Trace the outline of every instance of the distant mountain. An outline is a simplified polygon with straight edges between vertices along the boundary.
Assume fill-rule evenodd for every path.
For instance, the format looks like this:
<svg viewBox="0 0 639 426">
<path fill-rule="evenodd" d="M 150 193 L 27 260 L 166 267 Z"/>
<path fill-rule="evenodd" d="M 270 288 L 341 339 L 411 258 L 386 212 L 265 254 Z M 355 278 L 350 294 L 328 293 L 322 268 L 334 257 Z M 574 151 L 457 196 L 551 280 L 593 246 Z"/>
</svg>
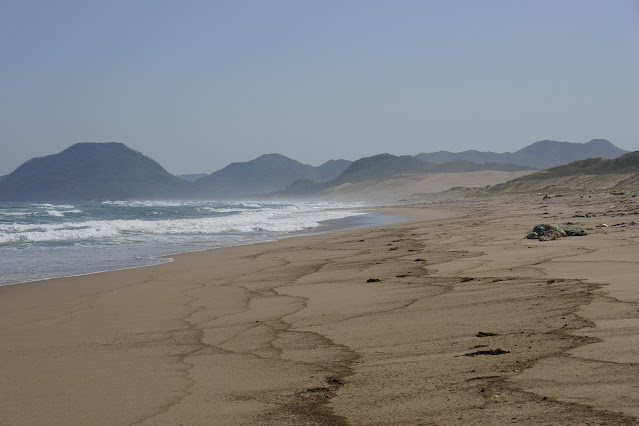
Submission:
<svg viewBox="0 0 639 426">
<path fill-rule="evenodd" d="M 421 153 L 416 155 L 417 158 L 425 162 L 440 164 L 459 161 L 476 163 L 477 164 L 504 162 L 508 162 L 510 153 L 503 154 L 491 152 L 483 152 L 475 150 L 462 151 L 464 152 L 455 153 L 447 151 L 442 151 L 430 153 Z"/>
<path fill-rule="evenodd" d="M 215 198 L 230 198 L 258 196 L 283 189 L 298 179 L 306 179 L 321 182 L 333 179 L 343 171 L 352 162 L 345 160 L 331 160 L 317 167 L 301 163 L 280 154 L 265 154 L 251 161 L 233 163 L 195 182 L 197 196 Z"/>
<path fill-rule="evenodd" d="M 355 161 L 346 168 L 341 175 L 329 182 L 329 186 L 336 186 L 345 183 L 351 183 L 380 180 L 396 174 L 417 173 L 426 173 L 433 167 L 415 157 L 406 155 L 400 156 L 385 153 L 369 157 L 365 157 Z"/>
<path fill-rule="evenodd" d="M 344 170 L 352 164 L 352 161 L 351 161 L 341 159 L 337 160 L 330 160 L 319 166 L 315 168 L 315 176 L 310 179 L 320 182 L 326 182 L 331 180 L 335 178 L 341 174 Z"/>
<path fill-rule="evenodd" d="M 489 163 L 504 163 L 520 165 L 538 169 L 560 166 L 574 161 L 597 157 L 612 159 L 616 158 L 628 152 L 617 147 L 606 139 L 594 139 L 586 143 L 561 142 L 546 140 L 536 142 L 513 153 L 499 153 L 471 150 L 458 153 L 443 151 L 432 153 L 420 153 L 415 156 L 425 162 L 440 163 L 455 161 L 466 161 L 480 164 Z"/>
<path fill-rule="evenodd" d="M 144 199 L 177 198 L 188 192 L 192 184 L 170 174 L 156 162 L 121 143 L 110 142 L 108 143 L 78 143 L 57 154 L 32 159 L 24 163 L 0 182 L 0 200 L 13 201 L 99 200 L 110 199 Z"/>
<path fill-rule="evenodd" d="M 487 170 L 502 171 L 520 171 L 530 169 L 526 167 L 511 164 L 495 163 L 478 164 L 465 161 L 458 161 L 441 164 L 426 163 L 413 156 L 397 156 L 386 153 L 362 158 L 349 165 L 339 176 L 332 180 L 324 183 L 319 183 L 309 179 L 298 179 L 286 187 L 284 191 L 279 191 L 272 195 L 278 197 L 309 197 L 325 190 L 345 184 L 352 184 L 369 181 L 381 181 L 395 175 L 405 174 L 436 173 L 461 173 Z"/>
<path fill-rule="evenodd" d="M 509 164 L 495 163 L 478 164 L 465 161 L 458 161 L 441 164 L 426 163 L 413 156 L 397 156 L 387 153 L 359 159 L 346 168 L 342 174 L 327 183 L 328 186 L 336 186 L 345 183 L 354 183 L 366 181 L 375 181 L 385 179 L 398 174 L 431 173 L 460 173 L 486 170 L 507 171 L 517 171 L 529 169 L 527 167 Z"/>
<path fill-rule="evenodd" d="M 186 180 L 190 182 L 194 182 L 208 175 L 209 174 L 204 173 L 200 173 L 198 174 L 188 174 L 178 175 L 176 176 L 180 178 Z"/>
<path fill-rule="evenodd" d="M 0 177 L 0 200 L 20 201 L 187 198 L 235 198 L 260 197 L 270 193 L 276 196 L 310 196 L 326 189 L 348 183 L 380 181 L 399 174 L 440 173 L 454 173 L 490 170 L 513 172 L 533 168 L 545 168 L 569 162 L 576 157 L 580 159 L 595 156 L 604 158 L 574 163 L 567 168 L 548 169 L 555 178 L 560 174 L 570 175 L 580 171 L 595 174 L 594 168 L 617 168 L 632 163 L 634 157 L 620 157 L 618 162 L 607 163 L 605 158 L 617 158 L 627 152 L 607 141 L 598 139 L 583 144 L 549 141 L 539 141 L 516 152 L 500 154 L 480 151 L 424 153 L 414 157 L 385 154 L 362 158 L 354 162 L 343 160 L 331 160 L 317 167 L 304 164 L 280 154 L 266 154 L 247 162 L 233 163 L 209 175 L 196 174 L 173 176 L 154 161 L 120 143 L 78 143 L 58 154 L 31 159 L 10 174 Z"/>
<path fill-rule="evenodd" d="M 639 151 L 634 151 L 623 155 L 615 159 L 591 158 L 577 161 L 564 165 L 543 170 L 490 188 L 490 192 L 518 192 L 534 190 L 558 188 L 570 189 L 577 188 L 588 188 L 615 187 L 619 186 L 637 188 L 639 184 Z"/>
<path fill-rule="evenodd" d="M 629 152 L 619 148 L 607 140 L 601 139 L 594 139 L 586 143 L 559 142 L 547 140 L 536 142 L 516 152 L 516 164 L 526 165 L 530 167 L 546 168 L 559 166 L 570 163 L 575 161 L 598 157 L 606 159 L 614 159 Z"/>
<path fill-rule="evenodd" d="M 429 168 L 435 165 L 425 163 L 417 158 L 410 156 L 397 156 L 386 153 L 369 157 L 365 157 L 353 162 L 338 176 L 330 181 L 321 183 L 310 179 L 304 178 L 296 180 L 287 186 L 285 189 L 269 194 L 274 197 L 310 197 L 327 189 L 348 183 L 355 183 L 369 181 L 377 181 L 385 179 L 396 174 L 409 173 L 423 173 L 427 172 Z"/>
</svg>

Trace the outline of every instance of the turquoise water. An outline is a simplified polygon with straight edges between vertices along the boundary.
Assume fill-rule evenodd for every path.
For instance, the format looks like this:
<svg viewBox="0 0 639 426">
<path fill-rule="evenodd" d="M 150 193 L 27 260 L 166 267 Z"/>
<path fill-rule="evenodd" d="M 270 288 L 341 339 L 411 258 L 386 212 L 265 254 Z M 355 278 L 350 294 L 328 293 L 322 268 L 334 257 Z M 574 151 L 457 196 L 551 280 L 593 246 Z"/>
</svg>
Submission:
<svg viewBox="0 0 639 426">
<path fill-rule="evenodd" d="M 206 201 L 107 201 L 57 204 L 41 203 L 0 203 L 0 285 L 56 277 L 143 266 L 167 261 L 159 256 L 219 247 L 248 244 L 261 241 L 275 240 L 289 236 L 326 230 L 327 224 L 332 223 L 332 227 L 346 227 L 361 226 L 374 223 L 376 219 L 362 211 L 364 204 L 316 202 L 228 202 Z"/>
</svg>

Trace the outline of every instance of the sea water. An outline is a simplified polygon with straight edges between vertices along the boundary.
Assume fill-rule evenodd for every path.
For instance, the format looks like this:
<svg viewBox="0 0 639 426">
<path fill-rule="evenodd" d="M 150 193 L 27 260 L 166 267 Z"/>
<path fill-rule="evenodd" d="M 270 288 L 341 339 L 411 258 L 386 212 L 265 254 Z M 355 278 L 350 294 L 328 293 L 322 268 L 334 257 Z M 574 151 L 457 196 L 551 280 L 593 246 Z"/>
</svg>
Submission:
<svg viewBox="0 0 639 426">
<path fill-rule="evenodd" d="M 58 204 L 50 203 L 0 203 L 0 285 L 57 277 L 144 266 L 170 261 L 159 256 L 280 239 L 289 236 L 318 232 L 338 227 L 345 228 L 381 223 L 385 220 L 365 213 L 363 204 L 318 202 L 230 202 L 208 201 L 106 201 Z"/>
</svg>

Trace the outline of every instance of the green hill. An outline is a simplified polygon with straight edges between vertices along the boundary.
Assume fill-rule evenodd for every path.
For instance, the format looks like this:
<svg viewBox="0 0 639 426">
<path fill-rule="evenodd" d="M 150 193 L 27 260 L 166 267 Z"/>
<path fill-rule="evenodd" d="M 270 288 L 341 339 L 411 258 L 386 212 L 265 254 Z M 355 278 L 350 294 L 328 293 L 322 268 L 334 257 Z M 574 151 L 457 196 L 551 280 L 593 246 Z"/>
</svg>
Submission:
<svg viewBox="0 0 639 426">
<path fill-rule="evenodd" d="M 635 151 L 614 159 L 592 158 L 573 162 L 569 164 L 544 170 L 492 187 L 489 192 L 501 192 L 534 190 L 548 187 L 565 188 L 594 188 L 620 186 L 637 187 L 639 182 L 639 151 Z"/>
<path fill-rule="evenodd" d="M 397 156 L 386 153 L 362 158 L 354 162 L 339 176 L 335 179 L 329 182 L 329 186 L 336 186 L 345 183 L 353 183 L 365 181 L 372 181 L 384 179 L 396 174 L 415 173 L 424 173 L 429 172 L 433 165 L 424 162 L 412 156 Z"/>
<path fill-rule="evenodd" d="M 576 175 L 593 175 L 612 174 L 634 172 L 639 172 L 639 151 L 634 151 L 615 159 L 591 158 L 570 163 L 569 164 L 548 169 L 520 178 L 522 180 L 530 180 L 547 179 L 561 176 Z"/>
<path fill-rule="evenodd" d="M 108 143 L 78 143 L 57 154 L 32 159 L 24 163 L 0 182 L 0 200 L 13 201 L 99 200 L 110 199 L 145 199 L 178 198 L 189 193 L 191 184 L 170 174 L 156 162 L 121 143 L 110 142 Z"/>
</svg>

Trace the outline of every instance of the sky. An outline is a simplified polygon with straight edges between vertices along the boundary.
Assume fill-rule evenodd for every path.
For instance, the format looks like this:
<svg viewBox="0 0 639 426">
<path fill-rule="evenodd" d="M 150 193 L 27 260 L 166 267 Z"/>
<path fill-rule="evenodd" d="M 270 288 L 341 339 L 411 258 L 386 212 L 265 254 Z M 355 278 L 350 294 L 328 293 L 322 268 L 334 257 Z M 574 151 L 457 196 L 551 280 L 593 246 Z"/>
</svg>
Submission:
<svg viewBox="0 0 639 426">
<path fill-rule="evenodd" d="M 465 0 L 316 0 L 134 1 L 0 0 L 0 175 L 9 173 L 31 157 L 54 154 L 77 142 L 121 142 L 161 163 L 171 174 L 210 173 L 236 161 L 247 161 L 266 153 L 277 152 L 311 165 L 338 158 L 354 159 L 386 152 L 398 155 L 445 150 L 515 151 L 541 139 L 582 142 L 602 137 L 627 150 L 639 150 L 639 0 Z"/>
</svg>

